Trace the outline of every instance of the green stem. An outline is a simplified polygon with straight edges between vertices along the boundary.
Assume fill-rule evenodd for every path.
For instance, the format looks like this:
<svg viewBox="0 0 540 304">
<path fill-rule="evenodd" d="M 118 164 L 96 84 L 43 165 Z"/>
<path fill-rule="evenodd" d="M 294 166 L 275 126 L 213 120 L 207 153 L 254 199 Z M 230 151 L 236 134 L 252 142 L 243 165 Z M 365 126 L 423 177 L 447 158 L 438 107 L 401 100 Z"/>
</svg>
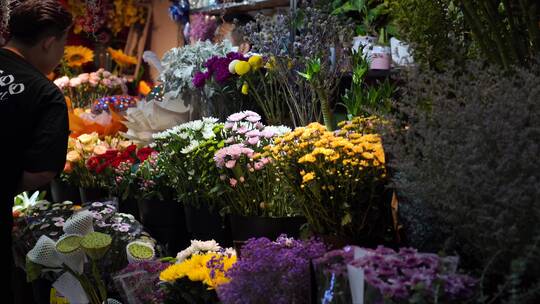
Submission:
<svg viewBox="0 0 540 304">
<path fill-rule="evenodd" d="M 317 94 L 319 98 L 321 106 L 321 111 L 322 111 L 324 123 L 326 127 L 329 131 L 333 131 L 334 129 L 334 124 L 332 111 L 330 107 L 330 104 L 328 98 L 327 92 L 323 89 L 319 88 L 315 88 Z"/>
<path fill-rule="evenodd" d="M 107 298 L 107 291 L 104 283 L 101 277 L 96 261 L 93 259 L 91 259 L 92 267 L 92 272 L 95 280 L 98 286 L 98 288 L 100 295 L 101 301 L 105 301 Z"/>
</svg>

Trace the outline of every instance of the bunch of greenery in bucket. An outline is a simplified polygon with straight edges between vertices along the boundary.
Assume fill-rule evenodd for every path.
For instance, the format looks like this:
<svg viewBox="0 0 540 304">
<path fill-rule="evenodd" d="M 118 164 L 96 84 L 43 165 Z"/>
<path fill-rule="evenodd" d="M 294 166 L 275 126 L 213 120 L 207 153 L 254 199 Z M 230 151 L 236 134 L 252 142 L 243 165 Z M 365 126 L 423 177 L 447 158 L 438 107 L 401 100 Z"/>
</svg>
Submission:
<svg viewBox="0 0 540 304">
<path fill-rule="evenodd" d="M 384 189 L 387 181 L 385 165 L 385 157 L 380 136 L 364 129 L 357 123 L 351 122 L 343 125 L 342 129 L 335 133 L 329 131 L 319 123 L 313 123 L 305 127 L 301 127 L 274 140 L 274 144 L 265 148 L 267 156 L 272 158 L 278 169 L 279 178 L 285 180 L 298 198 L 298 205 L 308 222 L 310 230 L 318 235 L 339 239 L 347 243 L 378 242 L 388 237 L 387 206 Z"/>
<path fill-rule="evenodd" d="M 225 145 L 221 133 L 224 126 L 215 118 L 204 118 L 200 120 L 193 121 L 179 125 L 160 133 L 154 134 L 155 147 L 160 153 L 164 165 L 163 169 L 167 177 L 169 184 L 176 194 L 178 200 L 188 205 L 199 206 L 203 203 L 209 204 L 213 209 L 217 203 L 217 199 L 223 191 L 219 181 L 219 173 L 213 162 L 214 153 Z"/>
<path fill-rule="evenodd" d="M 261 115 L 251 111 L 243 111 L 229 116 L 224 126 L 225 146 L 216 152 L 214 156 L 215 165 L 219 168 L 220 178 L 227 187 L 227 203 L 222 210 L 225 213 L 246 216 L 261 216 L 282 217 L 294 215 L 293 204 L 290 203 L 295 199 L 290 195 L 290 191 L 286 191 L 284 183 L 280 181 L 271 163 L 271 158 L 262 154 L 264 146 L 272 144 L 274 138 L 290 131 L 287 127 L 264 126 L 261 122 Z"/>
<path fill-rule="evenodd" d="M 165 299 L 163 303 L 220 303 L 216 291 L 218 287 L 231 281 L 227 273 L 236 262 L 237 258 L 235 251 L 229 248 L 225 249 L 221 247 L 214 241 L 200 242 L 202 241 L 192 241 L 192 245 L 185 250 L 179 253 L 176 262 L 168 267 L 160 273 L 161 286 L 165 293 Z"/>
</svg>

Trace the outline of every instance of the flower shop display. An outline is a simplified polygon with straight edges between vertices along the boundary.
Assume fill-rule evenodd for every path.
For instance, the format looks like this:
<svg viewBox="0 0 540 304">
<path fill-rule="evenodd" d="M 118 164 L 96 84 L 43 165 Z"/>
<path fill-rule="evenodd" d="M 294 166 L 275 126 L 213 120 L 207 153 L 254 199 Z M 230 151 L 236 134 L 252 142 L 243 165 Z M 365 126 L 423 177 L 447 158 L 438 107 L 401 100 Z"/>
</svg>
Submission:
<svg viewBox="0 0 540 304">
<path fill-rule="evenodd" d="M 263 238 L 249 240 L 242 248 L 239 261 L 234 264 L 230 270 L 226 273 L 231 281 L 218 287 L 218 293 L 221 301 L 226 304 L 235 303 L 310 303 L 310 283 L 308 279 L 310 275 L 310 260 L 322 256 L 326 251 L 324 244 L 313 240 L 305 241 L 296 240 L 281 236 L 275 241 Z"/>
<path fill-rule="evenodd" d="M 83 73 L 71 78 L 67 76 L 63 76 L 53 81 L 71 101 L 74 109 L 79 108 L 88 108 L 93 102 L 101 97 L 114 95 L 117 93 L 126 93 L 127 90 L 125 86 L 126 80 L 115 75 L 110 72 L 100 68 L 98 71 L 90 73 Z"/>
<path fill-rule="evenodd" d="M 369 129 L 364 130 L 361 124 L 351 123 L 343 124 L 340 133 L 329 132 L 323 125 L 315 123 L 299 128 L 274 140 L 275 144 L 266 148 L 268 155 L 272 157 L 279 169 L 279 177 L 287 181 L 297 197 L 298 205 L 309 224 L 309 228 L 317 234 L 340 238 L 347 242 L 377 242 L 387 238 L 388 224 L 385 219 L 387 215 L 387 204 L 384 189 L 386 183 L 385 156 L 379 135 L 371 133 Z"/>
<path fill-rule="evenodd" d="M 189 248 L 179 254 L 180 258 L 176 263 L 171 265 L 160 273 L 160 279 L 163 283 L 163 287 L 165 291 L 165 299 L 163 303 L 180 303 L 185 302 L 208 303 L 220 303 L 215 290 L 229 281 L 228 272 L 237 261 L 236 253 L 231 249 L 223 249 L 216 243 L 212 241 L 206 242 L 194 241 Z"/>
</svg>

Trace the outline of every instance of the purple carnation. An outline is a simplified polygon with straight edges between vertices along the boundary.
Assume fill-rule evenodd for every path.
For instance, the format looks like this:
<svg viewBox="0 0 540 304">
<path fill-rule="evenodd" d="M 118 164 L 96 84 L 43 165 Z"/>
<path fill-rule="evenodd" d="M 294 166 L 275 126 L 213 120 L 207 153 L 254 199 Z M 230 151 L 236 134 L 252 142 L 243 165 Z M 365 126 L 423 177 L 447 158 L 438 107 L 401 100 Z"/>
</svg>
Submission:
<svg viewBox="0 0 540 304">
<path fill-rule="evenodd" d="M 200 88 L 204 87 L 205 84 L 207 79 L 207 73 L 199 72 L 197 72 L 194 77 L 193 80 L 193 84 L 196 88 Z"/>
</svg>

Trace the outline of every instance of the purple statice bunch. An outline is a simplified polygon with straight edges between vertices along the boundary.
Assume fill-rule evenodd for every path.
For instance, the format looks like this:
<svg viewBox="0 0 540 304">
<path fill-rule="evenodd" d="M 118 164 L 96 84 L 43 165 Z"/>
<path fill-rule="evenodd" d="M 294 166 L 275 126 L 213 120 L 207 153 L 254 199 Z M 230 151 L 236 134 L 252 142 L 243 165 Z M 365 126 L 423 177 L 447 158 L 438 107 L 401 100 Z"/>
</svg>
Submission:
<svg viewBox="0 0 540 304">
<path fill-rule="evenodd" d="M 136 299 L 138 303 L 153 304 L 164 303 L 165 297 L 165 290 L 159 286 L 159 274 L 171 264 L 156 260 L 133 263 L 131 263 L 126 267 L 115 275 L 114 278 L 116 285 L 126 301 L 129 299 Z"/>
<path fill-rule="evenodd" d="M 310 260 L 320 257 L 327 251 L 324 244 L 315 240 L 300 241 L 292 239 L 282 235 L 275 242 L 265 238 L 250 239 L 242 248 L 242 257 L 226 274 L 232 279 L 229 283 L 222 285 L 218 288 L 218 294 L 222 302 L 226 304 L 255 303 L 263 304 L 268 303 L 276 304 L 303 303 L 309 303 L 310 295 Z"/>
<path fill-rule="evenodd" d="M 447 267 L 447 260 L 435 254 L 419 253 L 416 249 L 408 248 L 401 248 L 398 253 L 392 249 L 380 246 L 375 249 L 366 249 L 366 254 L 362 257 L 354 260 L 351 265 L 364 268 L 366 282 L 380 292 L 383 297 L 391 299 L 397 303 L 405 302 L 412 297 L 420 297 L 429 302 L 433 302 L 436 296 L 438 301 L 448 302 L 462 300 L 471 296 L 476 282 L 471 276 L 455 273 L 455 267 Z"/>
<path fill-rule="evenodd" d="M 224 85 L 233 75 L 230 71 L 229 67 L 232 61 L 236 60 L 247 61 L 243 54 L 236 52 L 230 52 L 224 57 L 214 56 L 208 59 L 202 66 L 207 70 L 205 72 L 201 71 L 195 73 L 193 80 L 193 85 L 197 88 L 201 88 L 205 86 L 207 81 L 213 80 L 220 85 Z"/>
</svg>

